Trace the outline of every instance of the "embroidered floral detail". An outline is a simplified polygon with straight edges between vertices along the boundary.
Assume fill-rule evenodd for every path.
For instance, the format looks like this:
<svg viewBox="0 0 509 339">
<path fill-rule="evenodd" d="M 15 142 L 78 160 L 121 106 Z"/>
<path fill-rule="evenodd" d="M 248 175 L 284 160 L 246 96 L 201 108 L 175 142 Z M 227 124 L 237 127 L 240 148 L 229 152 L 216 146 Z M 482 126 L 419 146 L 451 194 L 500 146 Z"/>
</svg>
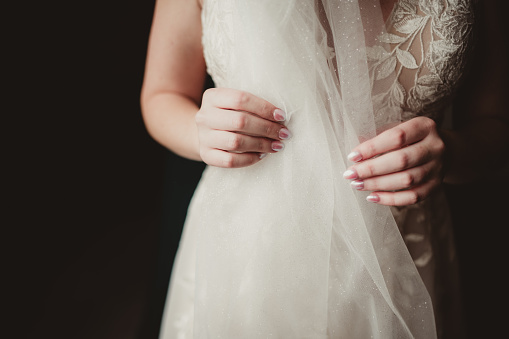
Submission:
<svg viewBox="0 0 509 339">
<path fill-rule="evenodd" d="M 406 244 L 413 243 L 424 243 L 424 250 L 419 257 L 413 259 L 416 267 L 424 267 L 429 263 L 433 256 L 433 252 L 430 244 L 426 239 L 424 235 L 415 233 L 408 233 L 403 236 Z"/>
<path fill-rule="evenodd" d="M 368 48 L 368 59 L 373 82 L 388 79 L 393 82 L 384 93 L 374 94 L 374 100 L 380 109 L 380 121 L 385 112 L 401 109 L 404 120 L 419 115 L 425 115 L 437 119 L 441 110 L 448 104 L 448 100 L 458 83 L 466 62 L 466 57 L 472 35 L 473 15 L 470 0 L 398 0 L 387 22 L 387 32 L 380 35 L 377 40 L 387 47 L 375 46 Z"/>
<path fill-rule="evenodd" d="M 378 36 L 378 41 L 386 46 L 374 46 L 367 49 L 372 81 L 380 81 L 387 82 L 382 93 L 374 93 L 374 100 L 380 110 L 374 114 L 379 127 L 385 123 L 385 118 L 399 113 L 404 120 L 423 114 L 439 121 L 441 111 L 449 102 L 451 95 L 458 83 L 466 62 L 466 57 L 472 35 L 473 15 L 471 0 L 398 0 L 387 22 L 387 32 Z M 228 12 L 229 6 L 222 6 L 219 14 L 219 1 L 204 1 L 204 9 L 202 14 L 204 55 L 207 62 L 207 69 L 216 84 L 221 85 L 232 66 L 232 60 L 227 47 L 233 43 L 232 14 Z M 331 59 L 335 56 L 333 50 L 326 52 L 327 57 Z"/>
<path fill-rule="evenodd" d="M 230 53 L 228 53 L 230 47 L 233 42 L 233 19 L 233 12 L 230 6 L 224 6 L 219 9 L 220 1 L 203 1 L 202 16 L 202 21 L 203 31 L 202 42 L 204 54 L 207 66 L 207 71 L 211 76 L 215 84 L 219 87 L 223 83 L 233 62 Z M 224 2 L 228 0 L 220 0 Z"/>
<path fill-rule="evenodd" d="M 385 46 L 377 45 L 367 48 L 367 54 L 372 86 L 377 82 L 383 83 L 382 90 L 373 94 L 374 107 L 380 108 L 374 113 L 377 126 L 383 126 L 394 113 L 399 114 L 403 120 L 408 120 L 418 115 L 425 115 L 439 121 L 443 109 L 448 105 L 452 93 L 457 86 L 467 60 L 468 51 L 471 47 L 472 29 L 474 20 L 471 0 L 398 0 L 387 22 L 387 31 L 378 37 L 378 41 Z M 233 16 L 228 4 L 234 0 L 205 0 L 202 15 L 204 53 L 208 70 L 217 86 L 223 84 L 234 61 L 229 52 L 234 44 L 232 24 Z M 391 209 L 407 245 L 413 249 L 411 254 L 417 267 L 422 268 L 428 265 L 433 259 L 434 254 L 430 242 L 431 225 L 442 224 L 442 220 L 424 221 L 424 211 L 436 210 L 435 206 L 427 206 L 434 200 L 428 199 L 419 204 Z M 187 319 L 181 319 L 177 325 L 183 332 L 187 323 Z M 329 60 L 334 58 L 334 50 L 330 47 L 325 54 Z M 450 261 L 454 258 L 453 246 L 451 246 Z M 408 225 L 417 229 L 405 229 Z M 438 202 L 445 203 L 445 197 Z"/>
</svg>

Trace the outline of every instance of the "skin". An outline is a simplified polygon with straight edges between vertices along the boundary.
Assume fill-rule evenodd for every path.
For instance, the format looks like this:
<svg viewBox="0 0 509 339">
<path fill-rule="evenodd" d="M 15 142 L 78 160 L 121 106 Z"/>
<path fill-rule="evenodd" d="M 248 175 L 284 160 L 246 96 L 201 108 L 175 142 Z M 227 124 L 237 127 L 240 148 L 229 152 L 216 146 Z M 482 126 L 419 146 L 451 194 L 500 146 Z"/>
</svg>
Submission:
<svg viewBox="0 0 509 339">
<path fill-rule="evenodd" d="M 249 166 L 263 160 L 263 154 L 283 151 L 285 140 L 292 136 L 284 124 L 284 113 L 272 104 L 249 93 L 227 88 L 209 89 L 202 94 L 206 71 L 201 42 L 201 5 L 199 1 L 179 0 L 157 0 L 148 49 L 145 76 L 141 97 L 142 112 L 148 130 L 154 139 L 177 154 L 189 159 L 203 161 L 209 165 L 230 168 Z M 368 200 L 378 204 L 402 206 L 416 203 L 428 197 L 442 182 L 461 183 L 474 179 L 485 168 L 494 168 L 502 166 L 501 156 L 509 153 L 509 122 L 503 101 L 509 75 L 507 64 L 507 45 L 498 25 L 495 2 L 485 2 L 484 18 L 483 35 L 487 44 L 483 68 L 474 70 L 475 81 L 469 82 L 476 85 L 469 97 L 473 101 L 466 106 L 464 114 L 469 120 L 460 130 L 440 130 L 433 120 L 425 117 L 418 117 L 402 123 L 355 147 L 349 157 L 354 162 L 344 175 L 346 180 L 352 180 L 353 188 L 371 192 Z M 384 15 L 388 14 L 394 4 L 394 0 L 381 1 Z"/>
<path fill-rule="evenodd" d="M 509 153 L 509 113 L 506 107 L 505 98 L 509 90 L 508 86 L 509 68 L 509 50 L 501 14 L 495 1 L 485 1 L 481 11 L 479 39 L 469 80 L 461 90 L 461 101 L 455 103 L 462 122 L 462 127 L 456 130 L 439 129 L 432 119 L 424 117 L 414 118 L 382 133 L 374 138 L 364 142 L 353 149 L 351 158 L 360 159 L 345 172 L 345 178 L 351 180 L 354 188 L 365 191 L 373 191 L 367 199 L 378 204 L 401 206 L 413 204 L 425 199 L 444 182 L 454 184 L 470 182 L 484 175 L 493 175 L 506 164 Z"/>
<path fill-rule="evenodd" d="M 354 188 L 361 190 L 375 191 L 368 196 L 368 200 L 386 205 L 402 206 L 416 203 L 429 195 L 442 181 L 444 175 L 443 166 L 445 151 L 445 145 L 437 130 L 437 126 L 433 120 L 425 117 L 416 117 L 382 133 L 374 138 L 362 143 L 354 149 L 350 155 L 351 160 L 357 160 L 359 164 L 352 166 L 345 173 L 345 179 L 350 179 Z M 403 190 L 396 192 L 389 191 Z"/>
<path fill-rule="evenodd" d="M 209 89 L 202 95 L 206 72 L 201 42 L 201 5 L 197 2 L 186 0 L 158 0 L 156 6 L 149 43 L 145 75 L 141 97 L 142 112 L 148 130 L 152 137 L 164 146 L 176 153 L 189 159 L 203 161 L 212 166 L 232 168 L 252 165 L 261 160 L 262 154 L 280 151 L 283 147 L 281 140 L 288 139 L 291 134 L 282 123 L 284 119 L 284 113 L 268 102 L 249 93 L 223 88 Z"/>
</svg>

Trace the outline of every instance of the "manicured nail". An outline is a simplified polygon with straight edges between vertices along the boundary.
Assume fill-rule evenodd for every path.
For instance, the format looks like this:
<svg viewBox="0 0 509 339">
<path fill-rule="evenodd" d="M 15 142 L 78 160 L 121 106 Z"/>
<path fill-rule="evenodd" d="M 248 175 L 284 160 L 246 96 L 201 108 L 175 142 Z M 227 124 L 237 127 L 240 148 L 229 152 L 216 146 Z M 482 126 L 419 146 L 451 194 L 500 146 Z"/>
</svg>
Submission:
<svg viewBox="0 0 509 339">
<path fill-rule="evenodd" d="M 367 201 L 374 202 L 376 203 L 380 201 L 380 199 L 378 195 L 372 194 L 370 196 L 369 194 L 366 198 Z"/>
<path fill-rule="evenodd" d="M 273 113 L 274 119 L 277 121 L 285 121 L 286 119 L 286 113 L 280 109 L 275 109 Z"/>
<path fill-rule="evenodd" d="M 362 156 L 359 152 L 355 151 L 354 151 L 347 155 L 348 160 L 355 162 L 362 160 Z"/>
<path fill-rule="evenodd" d="M 348 169 L 348 170 L 344 172 L 343 177 L 346 179 L 351 179 L 349 180 L 357 179 L 358 177 L 357 172 L 353 169 Z"/>
<path fill-rule="evenodd" d="M 360 180 L 355 180 L 350 183 L 352 187 L 358 190 L 362 190 L 364 187 L 364 182 Z"/>
<path fill-rule="evenodd" d="M 284 144 L 280 142 L 276 141 L 274 142 L 272 142 L 272 150 L 276 151 L 277 152 L 282 151 L 284 148 Z"/>
<path fill-rule="evenodd" d="M 259 159 L 262 159 L 267 156 L 267 153 L 262 153 L 259 155 Z"/>
<path fill-rule="evenodd" d="M 289 139 L 293 136 L 292 135 L 288 129 L 284 128 L 281 128 L 279 132 L 279 138 L 284 140 Z"/>
</svg>

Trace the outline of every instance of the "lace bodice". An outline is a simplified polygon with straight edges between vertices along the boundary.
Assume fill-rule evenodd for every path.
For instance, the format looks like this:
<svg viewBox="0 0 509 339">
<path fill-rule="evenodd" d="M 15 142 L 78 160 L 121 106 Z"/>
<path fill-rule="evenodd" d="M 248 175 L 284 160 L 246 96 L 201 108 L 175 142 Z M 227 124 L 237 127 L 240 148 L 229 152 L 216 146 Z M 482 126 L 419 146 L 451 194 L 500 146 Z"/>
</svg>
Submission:
<svg viewBox="0 0 509 339">
<path fill-rule="evenodd" d="M 448 316 L 457 313 L 449 305 L 457 288 L 454 282 L 454 248 L 449 215 L 442 191 L 416 205 L 389 209 L 370 204 L 341 177 L 348 163 L 342 160 L 349 150 L 346 135 L 355 128 L 333 124 L 333 117 L 344 118 L 353 111 L 340 110 L 347 82 L 362 72 L 362 90 L 372 97 L 378 127 L 397 110 L 406 120 L 421 114 L 440 121 L 461 78 L 471 44 L 473 21 L 472 0 L 397 0 L 385 23 L 386 31 L 376 38 L 380 44 L 370 44 L 377 34 L 369 35 L 368 65 L 343 82 L 333 62 L 335 52 L 330 45 L 322 17 L 311 20 L 320 32 L 318 38 L 298 20 L 307 7 L 323 4 L 321 0 L 301 0 L 288 17 L 292 25 L 271 25 L 288 6 L 286 1 L 263 1 L 266 11 L 256 12 L 258 0 L 204 0 L 202 9 L 203 49 L 208 71 L 217 87 L 243 88 L 235 82 L 246 78 L 254 93 L 285 107 L 294 137 L 280 154 L 248 167 L 236 170 L 209 167 L 204 173 L 189 209 L 169 294 L 170 303 L 165 312 L 165 338 L 191 338 L 220 334 L 238 338 L 243 331 L 261 337 L 295 332 L 304 337 L 403 337 L 401 323 L 416 325 L 416 333 L 430 334 L 436 321 L 439 338 L 458 337 L 442 331 L 447 325 L 455 326 Z M 312 87 L 317 63 L 325 67 L 320 69 L 331 87 Z M 358 10 L 373 0 L 341 1 L 329 2 Z M 292 31 L 293 43 L 270 36 L 274 28 Z M 363 20 L 353 14 L 348 20 L 344 18 L 342 30 Z M 298 76 L 310 64 L 312 76 Z M 295 55 L 301 63 L 287 68 Z M 350 330 L 361 331 L 371 335 L 351 335 Z M 343 11 L 331 17 L 341 21 Z M 358 142 L 360 134 L 354 134 L 351 143 Z M 353 104 L 364 103 L 354 95 Z M 422 280 L 417 279 L 416 267 Z M 430 319 L 430 300 L 433 308 Z M 337 36 L 339 31 L 330 29 Z"/>
<path fill-rule="evenodd" d="M 387 32 L 378 36 L 377 40 L 386 46 L 375 45 L 367 50 L 372 82 L 392 80 L 382 86 L 386 90 L 373 96 L 374 106 L 380 109 L 374 114 L 379 126 L 384 124 L 384 119 L 389 115 L 387 111 L 399 110 L 404 121 L 419 115 L 425 115 L 440 123 L 444 116 L 444 109 L 449 105 L 455 90 L 460 82 L 472 45 L 474 16 L 472 0 L 397 0 L 386 22 Z M 233 4 L 232 0 L 205 0 L 202 14 L 204 54 L 207 62 L 207 69 L 217 86 L 222 86 L 237 62 L 229 51 L 235 47 L 235 33 L 232 28 L 232 7 L 224 4 Z M 431 220 L 427 215 L 429 211 L 437 206 L 437 201 L 428 199 L 418 204 L 401 208 L 391 208 L 408 246 L 419 245 L 414 257 L 417 267 L 425 267 L 433 257 L 430 241 L 432 229 L 430 225 L 444 221 Z M 440 196 L 438 204 L 445 203 L 444 197 Z M 334 52 L 330 50 L 330 57 L 334 57 Z M 396 72 L 396 77 L 388 77 Z"/>
<path fill-rule="evenodd" d="M 221 87 L 225 82 L 226 77 L 233 61 L 229 52 L 234 46 L 234 40 L 233 23 L 231 6 L 223 6 L 223 8 L 230 8 L 230 10 L 224 10 L 220 13 L 218 0 L 203 0 L 202 11 L 202 21 L 203 31 L 202 40 L 204 55 L 206 61 L 208 74 L 211 76 L 216 86 Z M 223 0 L 230 2 L 232 0 Z"/>
<path fill-rule="evenodd" d="M 397 78 L 386 93 L 379 94 L 373 99 L 383 108 L 379 115 L 384 116 L 384 110 L 402 109 L 403 121 L 422 113 L 440 122 L 441 118 L 440 113 L 449 102 L 464 70 L 468 55 L 467 50 L 471 47 L 473 20 L 473 13 L 471 1 L 467 0 L 401 0 L 397 1 L 387 22 L 387 32 L 378 37 L 380 42 L 388 44 L 390 51 L 378 45 L 369 50 L 370 67 L 374 81 L 380 81 L 395 71 Z"/>
<path fill-rule="evenodd" d="M 426 115 L 438 121 L 442 119 L 443 108 L 447 106 L 460 79 L 467 60 L 467 50 L 471 47 L 473 20 L 472 0 L 397 0 L 387 22 L 387 32 L 379 36 L 379 41 L 386 44 L 390 50 L 380 46 L 370 47 L 368 55 L 373 81 L 382 81 L 395 71 L 397 75 L 396 80 L 389 86 L 387 91 L 374 96 L 375 105 L 381 108 L 377 113 L 377 118 L 382 121 L 386 110 L 400 110 L 404 120 L 420 115 Z M 225 4 L 228 0 L 221 0 L 221 13 L 219 13 L 218 0 L 204 0 L 202 15 L 204 52 L 208 71 L 217 86 L 221 86 L 228 75 L 229 71 L 238 60 L 232 60 L 230 50 L 235 47 L 234 33 L 232 29 L 232 13 Z"/>
</svg>

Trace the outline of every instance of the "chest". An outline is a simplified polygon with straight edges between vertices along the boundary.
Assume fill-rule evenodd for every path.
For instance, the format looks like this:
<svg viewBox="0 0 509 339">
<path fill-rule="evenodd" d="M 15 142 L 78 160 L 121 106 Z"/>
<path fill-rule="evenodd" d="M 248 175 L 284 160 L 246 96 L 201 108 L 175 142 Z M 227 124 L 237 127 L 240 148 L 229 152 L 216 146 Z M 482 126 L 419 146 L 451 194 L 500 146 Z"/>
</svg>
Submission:
<svg viewBox="0 0 509 339">
<path fill-rule="evenodd" d="M 382 107 L 400 107 L 407 119 L 419 114 L 423 114 L 439 120 L 441 111 L 448 103 L 460 81 L 467 63 L 472 45 L 474 21 L 474 13 L 471 0 L 382 0 L 381 5 L 388 14 L 386 21 L 387 31 L 377 38 L 385 47 L 375 46 L 369 52 L 370 69 L 375 80 L 383 81 L 384 77 L 392 72 L 397 74 L 388 90 L 377 98 Z"/>
<path fill-rule="evenodd" d="M 474 18 L 471 0 L 380 0 L 380 7 L 387 31 L 376 38 L 383 46 L 378 46 L 368 49 L 368 61 L 372 80 L 388 82 L 389 74 L 394 74 L 382 93 L 375 93 L 373 99 L 380 108 L 380 116 L 386 110 L 402 110 L 405 119 L 418 115 L 426 115 L 439 120 L 442 110 L 448 103 L 461 79 L 472 45 Z M 231 65 L 243 61 L 232 59 L 236 36 L 231 24 L 235 15 L 235 5 L 233 0 L 205 0 L 202 15 L 204 52 L 209 72 L 219 86 L 227 82 Z M 359 3 L 371 3 L 372 0 L 359 0 Z M 308 0 L 312 3 L 317 0 Z"/>
</svg>

